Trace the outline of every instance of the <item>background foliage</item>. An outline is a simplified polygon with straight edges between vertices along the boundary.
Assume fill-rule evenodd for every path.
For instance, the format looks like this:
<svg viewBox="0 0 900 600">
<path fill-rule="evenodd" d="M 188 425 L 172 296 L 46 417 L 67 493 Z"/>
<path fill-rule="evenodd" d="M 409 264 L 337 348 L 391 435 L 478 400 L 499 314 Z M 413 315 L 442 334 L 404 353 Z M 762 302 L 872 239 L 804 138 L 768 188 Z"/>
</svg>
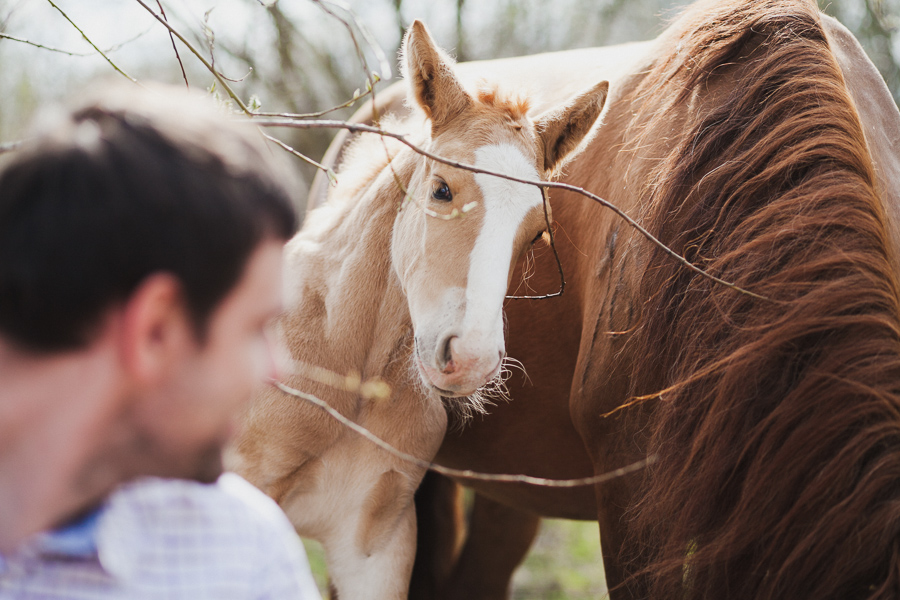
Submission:
<svg viewBox="0 0 900 600">
<path fill-rule="evenodd" d="M 415 18 L 424 19 L 441 45 L 451 50 L 459 60 L 475 60 L 648 39 L 659 33 L 683 4 L 684 0 L 482 0 L 330 0 L 162 0 L 170 23 L 214 60 L 217 67 L 234 81 L 232 87 L 245 99 L 256 96 L 264 110 L 301 113 L 333 107 L 350 99 L 355 89 L 365 90 L 365 80 L 348 30 L 337 18 L 355 13 L 388 59 L 396 78 L 395 58 L 405 26 Z M 184 83 L 167 31 L 133 0 L 0 0 L 0 137 L 3 142 L 22 135 L 23 125 L 37 105 L 63 98 L 101 76 L 118 76 L 63 16 L 63 12 L 124 71 L 138 80 L 151 79 Z M 896 100 L 900 98 L 900 0 L 819 0 L 823 9 L 841 20 L 856 34 L 885 78 Z M 285 134 L 285 141 L 312 158 L 320 158 L 334 132 L 320 129 Z M 180 46 L 188 81 L 195 88 L 209 89 L 214 77 Z M 372 50 L 364 52 L 372 70 L 380 70 Z M 299 166 L 307 180 L 313 175 L 313 166 Z M 9 36 L 68 53 L 48 50 L 3 36 Z M 353 109 L 345 109 L 334 116 L 347 118 Z"/>
</svg>

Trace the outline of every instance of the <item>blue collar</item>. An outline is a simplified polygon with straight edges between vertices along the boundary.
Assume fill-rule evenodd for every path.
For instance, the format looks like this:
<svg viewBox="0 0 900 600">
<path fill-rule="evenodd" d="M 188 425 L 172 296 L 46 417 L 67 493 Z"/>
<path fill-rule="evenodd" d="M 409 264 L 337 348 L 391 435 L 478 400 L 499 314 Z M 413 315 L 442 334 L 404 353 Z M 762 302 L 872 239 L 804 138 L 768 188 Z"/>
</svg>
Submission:
<svg viewBox="0 0 900 600">
<path fill-rule="evenodd" d="M 97 555 L 97 532 L 100 519 L 104 511 L 104 507 L 100 507 L 77 520 L 55 530 L 42 534 L 38 543 L 39 552 L 43 554 L 73 558 L 90 558 Z"/>
</svg>

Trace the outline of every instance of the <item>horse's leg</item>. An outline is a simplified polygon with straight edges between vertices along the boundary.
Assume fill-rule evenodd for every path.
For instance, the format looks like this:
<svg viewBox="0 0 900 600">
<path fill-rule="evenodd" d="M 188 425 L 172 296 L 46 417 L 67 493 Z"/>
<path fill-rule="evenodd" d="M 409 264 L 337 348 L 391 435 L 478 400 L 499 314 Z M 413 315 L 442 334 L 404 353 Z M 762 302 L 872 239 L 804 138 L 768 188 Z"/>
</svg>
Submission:
<svg viewBox="0 0 900 600">
<path fill-rule="evenodd" d="M 446 585 L 465 529 L 461 498 L 461 487 L 452 480 L 436 473 L 428 472 L 416 492 L 415 498 L 417 521 L 417 549 L 409 593 L 409 600 L 433 600 Z"/>
<path fill-rule="evenodd" d="M 378 543 L 362 551 L 356 542 L 357 532 L 353 519 L 347 519 L 347 525 L 344 530 L 336 533 L 325 547 L 332 585 L 337 593 L 332 592 L 332 596 L 342 600 L 406 600 L 415 553 L 416 523 L 415 508 L 411 501 L 398 517 L 392 529 L 379 537 Z"/>
<path fill-rule="evenodd" d="M 627 397 L 628 383 L 627 372 L 622 363 L 626 356 L 619 345 L 607 342 L 580 354 L 570 406 L 576 428 L 589 454 L 595 475 L 604 474 L 646 458 L 641 435 L 645 414 L 626 409 L 615 411 L 622 397 Z M 640 488 L 643 473 L 639 471 L 597 484 L 594 488 L 602 554 L 607 585 L 612 600 L 642 599 L 647 597 L 643 579 L 634 574 L 642 569 L 640 552 L 629 546 L 628 524 L 625 513 L 635 500 L 635 495 Z M 604 336 L 591 336 L 595 340 Z M 602 369 L 595 365 L 605 365 Z M 614 358 L 607 360 L 609 354 Z"/>
<path fill-rule="evenodd" d="M 630 557 L 627 547 L 627 525 L 624 514 L 632 492 L 627 476 L 598 485 L 597 494 L 601 549 L 603 556 L 604 568 L 607 586 L 612 600 L 628 600 L 646 597 L 639 577 L 633 577 L 631 571 L 626 567 L 627 561 Z"/>
<path fill-rule="evenodd" d="M 513 573 L 525 557 L 539 529 L 540 517 L 533 513 L 510 507 L 477 494 L 474 498 L 469 525 L 469 533 L 442 598 L 449 600 L 506 600 L 509 596 L 509 589 Z"/>
</svg>

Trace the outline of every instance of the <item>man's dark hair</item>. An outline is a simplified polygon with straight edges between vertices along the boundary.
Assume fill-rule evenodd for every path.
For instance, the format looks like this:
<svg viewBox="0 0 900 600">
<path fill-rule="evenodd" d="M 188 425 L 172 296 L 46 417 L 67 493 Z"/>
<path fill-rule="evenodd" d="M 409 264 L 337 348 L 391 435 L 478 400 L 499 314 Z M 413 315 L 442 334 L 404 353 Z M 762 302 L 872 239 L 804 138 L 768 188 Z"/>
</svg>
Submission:
<svg viewBox="0 0 900 600">
<path fill-rule="evenodd" d="M 12 155 L 0 171 L 0 336 L 25 350 L 43 352 L 71 350 L 88 345 L 108 308 L 126 300 L 151 273 L 168 272 L 180 281 L 184 301 L 201 339 L 210 314 L 240 279 L 249 256 L 264 239 L 288 239 L 296 228 L 296 218 L 287 184 L 259 133 L 246 123 L 237 123 L 217 113 L 213 105 L 172 91 L 112 88 L 48 124 L 49 128 Z"/>
</svg>

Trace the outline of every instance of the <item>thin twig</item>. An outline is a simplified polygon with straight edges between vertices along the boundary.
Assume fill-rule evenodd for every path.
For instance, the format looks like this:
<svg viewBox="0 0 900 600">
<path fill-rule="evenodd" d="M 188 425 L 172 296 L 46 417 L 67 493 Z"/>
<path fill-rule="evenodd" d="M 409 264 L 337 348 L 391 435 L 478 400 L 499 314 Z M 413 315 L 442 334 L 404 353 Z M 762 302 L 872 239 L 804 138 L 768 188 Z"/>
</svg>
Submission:
<svg viewBox="0 0 900 600">
<path fill-rule="evenodd" d="M 298 158 L 327 173 L 331 180 L 334 176 L 333 171 L 309 157 L 301 153 L 282 141 L 261 131 L 262 135 L 267 139 Z"/>
<path fill-rule="evenodd" d="M 339 390 L 354 393 L 366 400 L 386 400 L 390 398 L 391 386 L 379 377 L 369 378 L 364 381 L 359 373 L 354 372 L 344 375 L 322 367 L 295 359 L 291 360 L 292 366 L 291 372 L 304 378 Z"/>
<path fill-rule="evenodd" d="M 234 83 L 241 83 L 247 79 L 252 73 L 252 67 L 247 73 L 243 76 L 239 78 L 233 78 L 225 76 L 224 74 L 220 72 L 220 75 L 228 81 Z M 254 112 L 253 114 L 258 114 Z"/>
<path fill-rule="evenodd" d="M 342 23 L 347 28 L 353 42 L 362 65 L 369 75 L 376 75 L 368 71 L 364 55 L 350 24 L 325 6 L 327 4 L 335 6 L 346 12 L 355 25 L 378 60 L 380 72 L 388 81 L 392 76 L 391 64 L 375 38 L 364 24 L 350 7 L 344 3 L 336 0 L 313 0 L 322 10 Z M 370 80 L 373 87 L 375 82 Z"/>
<path fill-rule="evenodd" d="M 170 30 L 169 32 L 170 40 L 182 73 L 183 79 L 188 90 L 190 87 L 184 66 L 175 42 L 174 34 Z M 161 0 L 157 0 L 157 4 L 159 8 L 163 20 L 167 23 L 168 21 L 167 16 L 161 3 Z"/>
<path fill-rule="evenodd" d="M 449 468 L 416 457 L 400 450 L 373 434 L 368 429 L 349 419 L 317 397 L 288 386 L 274 379 L 271 384 L 286 394 L 306 401 L 325 411 L 333 418 L 393 456 L 422 468 L 432 470 L 445 476 L 470 480 L 527 484 L 537 486 L 557 488 L 572 488 L 599 484 L 641 470 L 657 461 L 657 457 L 653 455 L 613 471 L 588 477 L 563 480 L 550 479 L 518 474 L 493 474 Z"/>
<path fill-rule="evenodd" d="M 296 119 L 303 119 L 318 118 L 336 111 L 353 106 L 359 100 L 366 97 L 367 95 L 374 94 L 374 88 L 362 92 L 356 91 L 351 99 L 344 103 L 318 112 L 310 113 L 283 113 L 261 112 L 253 112 L 254 117 Z M 382 79 L 376 74 L 374 74 L 376 83 Z"/>
<path fill-rule="evenodd" d="M 20 38 L 3 33 L 0 33 L 0 38 L 27 44 L 41 49 L 74 57 L 84 57 L 95 56 L 96 52 L 89 52 L 85 53 L 69 51 L 40 44 L 27 39 Z M 110 53 L 120 49 L 122 47 L 139 39 L 148 33 L 151 29 L 147 29 L 131 38 L 122 42 L 116 44 L 105 50 L 106 53 Z"/>
<path fill-rule="evenodd" d="M 368 94 L 375 96 L 374 85 L 381 80 L 381 76 L 376 73 L 370 73 L 366 68 L 367 90 L 342 105 L 318 113 L 302 114 L 276 113 L 267 113 L 255 112 L 249 108 L 229 84 L 229 79 L 215 68 L 214 63 L 209 60 L 175 28 L 169 24 L 166 18 L 157 14 L 142 0 L 135 0 L 169 31 L 170 36 L 176 36 L 216 79 L 228 95 L 246 115 L 255 117 L 296 119 L 303 118 L 315 118 L 351 105 L 360 98 Z M 349 29 L 350 25 L 335 15 L 330 10 L 322 9 L 344 23 Z M 383 69 L 390 77 L 390 68 L 385 59 L 383 61 L 387 68 Z M 383 54 L 377 46 L 373 48 L 380 58 Z M 351 30 L 351 36 L 361 56 L 361 52 Z M 358 22 L 357 24 L 361 31 L 365 31 Z M 363 35 L 369 35 L 366 31 Z"/>
<path fill-rule="evenodd" d="M 312 0 L 321 6 L 323 11 L 340 21 L 348 30 L 366 79 L 367 92 L 371 92 L 371 102 L 373 122 L 378 123 L 380 118 L 376 96 L 375 87 L 382 77 L 377 73 L 370 71 L 362 49 L 359 44 L 353 31 L 352 24 L 334 14 L 325 4 L 331 4 L 344 10 L 356 26 L 378 59 L 381 72 L 388 81 L 392 77 L 390 63 L 378 43 L 365 25 L 347 5 L 336 0 Z"/>
<path fill-rule="evenodd" d="M 386 131 L 378 127 L 332 120 L 302 121 L 258 119 L 255 124 L 265 127 L 282 127 L 306 129 L 323 128 L 334 128 L 345 129 L 354 133 L 362 132 L 375 134 L 396 139 L 417 153 L 443 164 L 476 173 L 489 175 L 516 182 L 534 186 L 566 190 L 582 195 L 611 210 L 635 229 L 643 236 L 683 266 L 706 278 L 735 291 L 757 299 L 769 301 L 770 299 L 750 291 L 713 275 L 693 264 L 661 242 L 641 225 L 614 204 L 582 188 L 565 183 L 529 180 L 487 170 L 441 157 L 421 148 L 409 141 L 405 135 Z"/>
<path fill-rule="evenodd" d="M 560 278 L 560 287 L 558 291 L 554 293 L 542 295 L 507 295 L 505 299 L 546 299 L 563 295 L 566 283 L 564 273 L 559 255 L 556 247 L 554 234 L 549 214 L 549 200 L 547 186 L 541 188 L 545 222 L 550 240 L 550 245 L 556 261 Z"/>
<path fill-rule="evenodd" d="M 120 42 L 110 47 L 105 50 L 106 53 L 111 53 L 119 50 L 123 47 L 141 38 L 146 35 L 152 30 L 154 30 L 153 26 L 149 27 L 149 28 L 127 40 Z"/>
<path fill-rule="evenodd" d="M 88 53 L 77 53 L 64 50 L 47 46 L 25 39 L 15 37 L 4 33 L 0 33 L 0 39 L 7 39 L 9 40 L 27 44 L 41 49 L 72 56 L 80 57 L 93 56 L 94 52 Z"/>
<path fill-rule="evenodd" d="M 94 44 L 91 40 L 65 12 L 51 0 L 47 0 L 49 4 L 57 10 L 81 35 L 87 43 L 91 45 L 94 49 L 99 54 L 118 72 L 133 82 L 138 84 L 137 80 L 126 73 L 113 62 L 99 47 Z"/>
<path fill-rule="evenodd" d="M 176 36 L 201 62 L 212 74 L 227 93 L 231 99 L 235 101 L 242 111 L 248 115 L 252 115 L 252 112 L 228 84 L 226 80 L 213 66 L 183 35 L 170 25 L 167 21 L 157 14 L 142 0 L 134 0 L 143 7 L 172 34 Z"/>
<path fill-rule="evenodd" d="M 84 57 L 95 56 L 95 52 L 82 53 L 65 50 L 48 46 L 25 39 L 2 33 L 0 33 L 0 39 L 6 39 L 30 45 L 41 49 L 74 57 Z M 133 42 L 147 34 L 151 30 L 148 29 L 127 40 L 119 43 L 105 50 L 107 54 L 115 51 L 132 42 Z"/>
</svg>

